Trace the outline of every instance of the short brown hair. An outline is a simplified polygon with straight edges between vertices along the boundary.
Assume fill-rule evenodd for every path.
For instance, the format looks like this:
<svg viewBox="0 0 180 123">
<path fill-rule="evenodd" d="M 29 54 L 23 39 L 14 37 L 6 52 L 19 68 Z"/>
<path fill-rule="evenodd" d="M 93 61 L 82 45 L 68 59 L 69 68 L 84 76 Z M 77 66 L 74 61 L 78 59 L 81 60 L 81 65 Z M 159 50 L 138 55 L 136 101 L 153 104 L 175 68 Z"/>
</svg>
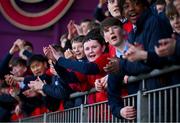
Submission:
<svg viewBox="0 0 180 123">
<path fill-rule="evenodd" d="M 172 2 L 170 3 L 166 6 L 166 16 L 170 19 L 172 16 L 177 15 L 178 15 L 178 12 L 176 8 Z"/>
<path fill-rule="evenodd" d="M 85 36 L 84 35 L 80 35 L 75 37 L 71 40 L 71 46 L 72 44 L 72 43 L 77 42 L 82 42 L 83 43 Z"/>
<path fill-rule="evenodd" d="M 105 19 L 101 22 L 100 28 L 100 32 L 103 37 L 103 32 L 106 27 L 116 26 L 120 26 L 118 27 L 123 28 L 123 26 L 122 22 L 119 22 L 121 21 L 117 19 L 112 17 L 109 17 Z"/>
</svg>

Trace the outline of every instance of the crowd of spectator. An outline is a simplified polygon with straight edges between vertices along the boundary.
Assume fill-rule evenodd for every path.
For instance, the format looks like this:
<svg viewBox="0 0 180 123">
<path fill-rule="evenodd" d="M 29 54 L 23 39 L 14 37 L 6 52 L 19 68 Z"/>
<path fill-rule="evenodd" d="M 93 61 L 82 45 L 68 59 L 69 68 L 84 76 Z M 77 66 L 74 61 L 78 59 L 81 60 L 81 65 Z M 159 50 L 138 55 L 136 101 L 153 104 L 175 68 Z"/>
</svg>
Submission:
<svg viewBox="0 0 180 123">
<path fill-rule="evenodd" d="M 33 45 L 28 41 L 21 39 L 17 39 L 13 44 L 9 51 L 0 62 L 0 121 L 15 121 L 22 118 L 39 115 L 48 112 L 60 111 L 83 104 L 86 100 L 82 97 L 72 99 L 68 98 L 70 94 L 76 92 L 83 92 L 95 88 L 98 92 L 88 95 L 86 104 L 91 104 L 107 100 L 111 108 L 113 115 L 119 118 L 124 118 L 128 120 L 132 120 L 136 118 L 136 107 L 132 106 L 125 106 L 122 100 L 122 96 L 124 96 L 136 93 L 142 86 L 140 82 L 132 83 L 128 83 L 128 77 L 150 72 L 156 68 L 160 69 L 164 67 L 180 63 L 180 32 L 180 0 L 100 0 L 94 14 L 94 20 L 84 19 L 79 25 L 74 22 L 74 20 L 70 20 L 67 26 L 67 33 L 62 35 L 58 44 L 51 44 L 42 48 L 44 55 L 33 52 Z M 151 78 L 146 81 L 146 89 L 150 90 L 180 83 L 180 79 L 178 71 L 166 76 Z M 107 7 L 107 11 L 104 10 L 103 6 Z M 18 57 L 14 57 L 16 53 L 18 53 Z M 99 109 L 103 112 L 106 109 Z"/>
</svg>

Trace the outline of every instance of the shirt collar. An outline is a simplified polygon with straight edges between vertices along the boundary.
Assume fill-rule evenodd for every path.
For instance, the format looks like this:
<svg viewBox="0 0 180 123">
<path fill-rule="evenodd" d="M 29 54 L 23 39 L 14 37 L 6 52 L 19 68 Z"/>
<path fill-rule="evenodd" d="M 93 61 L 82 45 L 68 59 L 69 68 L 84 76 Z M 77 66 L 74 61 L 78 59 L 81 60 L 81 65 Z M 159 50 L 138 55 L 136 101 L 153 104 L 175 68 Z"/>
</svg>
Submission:
<svg viewBox="0 0 180 123">
<path fill-rule="evenodd" d="M 116 47 L 116 55 L 119 59 L 124 53 L 125 52 L 128 50 L 128 44 L 126 40 L 125 46 L 123 50 L 123 52 L 122 52 L 118 49 Z"/>
</svg>

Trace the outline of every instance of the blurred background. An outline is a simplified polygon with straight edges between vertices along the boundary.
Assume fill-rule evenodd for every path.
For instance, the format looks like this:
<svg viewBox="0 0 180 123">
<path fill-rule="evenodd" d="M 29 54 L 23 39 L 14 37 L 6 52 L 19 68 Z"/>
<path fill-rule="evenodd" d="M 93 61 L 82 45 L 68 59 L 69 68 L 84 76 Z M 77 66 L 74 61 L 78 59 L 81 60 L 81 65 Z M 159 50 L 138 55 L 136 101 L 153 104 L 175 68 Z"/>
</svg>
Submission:
<svg viewBox="0 0 180 123">
<path fill-rule="evenodd" d="M 56 43 L 58 42 L 60 37 L 63 33 L 67 32 L 67 24 L 68 24 L 70 20 L 74 20 L 79 25 L 80 21 L 86 18 L 93 19 L 93 13 L 98 3 L 98 0 L 0 0 L 0 60 L 7 53 L 15 40 L 19 38 L 22 39 L 26 40 L 32 43 L 34 47 L 34 52 L 38 53 L 42 53 L 42 47 L 48 45 L 52 43 Z"/>
</svg>

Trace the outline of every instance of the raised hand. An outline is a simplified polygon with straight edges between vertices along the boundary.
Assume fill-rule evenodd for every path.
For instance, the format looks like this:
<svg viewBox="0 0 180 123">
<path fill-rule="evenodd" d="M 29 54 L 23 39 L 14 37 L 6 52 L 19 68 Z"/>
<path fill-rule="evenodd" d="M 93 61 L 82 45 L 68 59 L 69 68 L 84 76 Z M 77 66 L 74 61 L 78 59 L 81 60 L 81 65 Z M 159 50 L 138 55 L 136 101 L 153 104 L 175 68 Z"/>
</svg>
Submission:
<svg viewBox="0 0 180 123">
<path fill-rule="evenodd" d="M 52 53 L 52 54 L 56 61 L 61 57 L 63 57 L 63 53 L 61 52 L 57 52 L 50 44 L 49 46 L 50 50 Z"/>
<path fill-rule="evenodd" d="M 173 55 L 175 51 L 176 41 L 175 37 L 176 36 L 172 35 L 172 38 L 168 38 L 159 40 L 159 47 L 155 46 L 155 51 L 157 54 L 157 55 L 161 57 Z"/>
<path fill-rule="evenodd" d="M 19 88 L 15 86 L 13 87 L 9 90 L 9 94 L 13 97 L 17 97 L 18 96 L 20 92 L 20 88 Z"/>
<path fill-rule="evenodd" d="M 126 119 L 131 120 L 135 119 L 136 117 L 136 111 L 134 107 L 132 106 L 127 106 L 123 108 L 120 110 L 120 112 L 121 116 Z"/>
<path fill-rule="evenodd" d="M 20 50 L 17 44 L 15 42 L 9 51 L 10 55 L 11 53 L 12 55 Z"/>
<path fill-rule="evenodd" d="M 67 60 L 68 59 L 76 59 L 76 57 L 72 50 L 68 49 L 64 52 L 64 55 Z"/>
<path fill-rule="evenodd" d="M 54 61 L 56 61 L 53 55 L 53 53 L 52 53 L 50 48 L 48 47 L 43 47 L 43 51 L 46 57 L 51 60 Z"/>
<path fill-rule="evenodd" d="M 123 81 L 124 79 L 124 83 L 127 84 L 128 84 L 128 80 L 129 76 L 127 75 L 125 75 Z"/>
<path fill-rule="evenodd" d="M 24 47 L 25 41 L 21 39 L 17 39 L 14 43 L 18 46 L 20 50 L 24 49 Z"/>
<path fill-rule="evenodd" d="M 77 31 L 75 26 L 75 22 L 72 20 L 70 20 L 67 26 L 68 32 L 68 39 L 71 40 L 76 34 L 77 36 Z"/>
<path fill-rule="evenodd" d="M 22 110 L 21 111 L 21 107 L 18 103 L 18 106 L 17 104 L 14 111 L 16 115 L 17 115 L 21 114 Z"/>
<path fill-rule="evenodd" d="M 78 35 L 83 35 L 83 30 L 81 26 L 76 24 L 74 24 L 75 27 L 77 31 Z"/>
<path fill-rule="evenodd" d="M 120 69 L 119 63 L 120 59 L 116 58 L 107 58 L 109 59 L 109 63 L 107 64 L 105 64 L 107 65 L 103 68 L 105 72 L 110 73 L 115 73 L 119 71 Z"/>
<path fill-rule="evenodd" d="M 95 84 L 95 89 L 98 91 L 104 91 L 107 87 L 107 83 L 108 75 L 105 76 L 105 77 L 98 79 L 96 79 Z"/>
<path fill-rule="evenodd" d="M 7 84 L 11 86 L 16 85 L 17 82 L 18 84 L 18 81 L 15 76 L 11 75 L 5 75 L 5 80 Z"/>
<path fill-rule="evenodd" d="M 147 52 L 143 49 L 141 45 L 138 45 L 134 44 L 136 45 L 128 44 L 128 48 L 129 47 L 127 51 L 123 54 L 123 58 L 129 60 L 127 61 L 135 62 L 133 61 L 146 60 L 147 58 Z"/>
<path fill-rule="evenodd" d="M 30 83 L 28 85 L 32 90 L 37 91 L 42 90 L 44 84 L 46 84 L 46 82 L 41 80 L 39 77 L 34 81 L 30 81 Z"/>
</svg>

